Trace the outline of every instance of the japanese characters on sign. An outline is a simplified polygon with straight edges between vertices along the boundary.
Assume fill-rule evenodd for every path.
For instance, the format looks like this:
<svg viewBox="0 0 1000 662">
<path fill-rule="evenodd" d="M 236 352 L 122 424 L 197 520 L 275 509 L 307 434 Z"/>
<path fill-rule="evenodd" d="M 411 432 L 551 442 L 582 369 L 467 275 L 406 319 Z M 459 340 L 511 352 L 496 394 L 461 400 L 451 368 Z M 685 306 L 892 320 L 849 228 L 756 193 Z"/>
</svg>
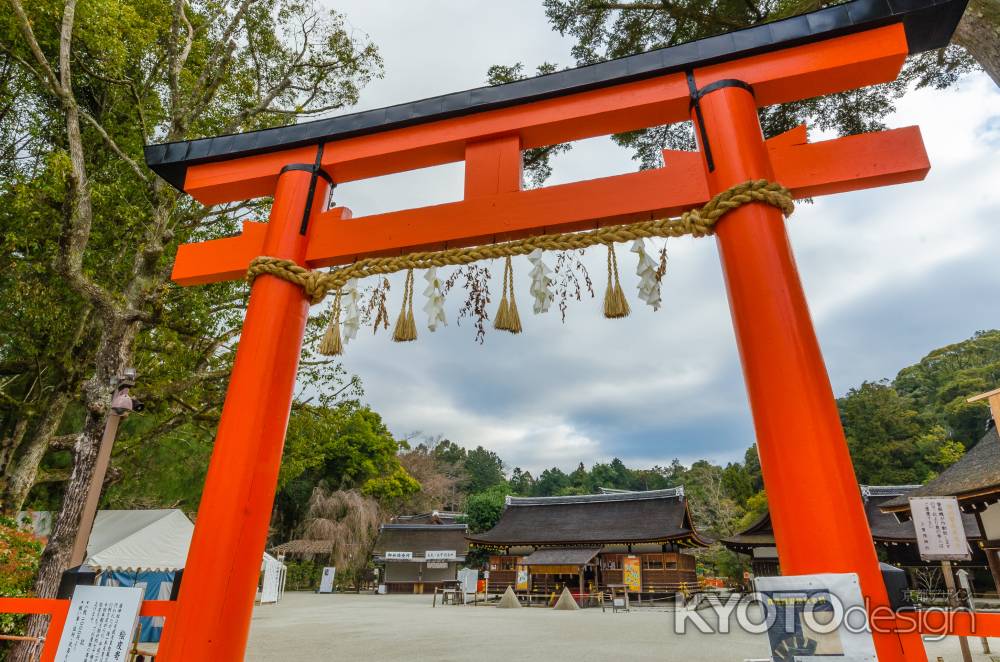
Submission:
<svg viewBox="0 0 1000 662">
<path fill-rule="evenodd" d="M 386 551 L 384 554 L 384 558 L 387 560 L 412 560 L 413 556 L 413 553 L 408 551 L 405 552 L 401 551 Z"/>
<path fill-rule="evenodd" d="M 919 552 L 922 560 L 927 561 L 956 560 L 968 560 L 971 556 L 957 499 L 953 497 L 911 497 L 909 501 L 916 534 Z"/>
<path fill-rule="evenodd" d="M 425 559 L 430 560 L 455 560 L 457 556 L 456 550 L 426 550 L 425 555 Z"/>
<path fill-rule="evenodd" d="M 143 599 L 143 589 L 139 587 L 119 587 L 79 586 L 75 589 L 55 658 L 56 662 L 126 662 L 129 656 L 129 650 L 137 627 L 140 607 Z"/>
</svg>

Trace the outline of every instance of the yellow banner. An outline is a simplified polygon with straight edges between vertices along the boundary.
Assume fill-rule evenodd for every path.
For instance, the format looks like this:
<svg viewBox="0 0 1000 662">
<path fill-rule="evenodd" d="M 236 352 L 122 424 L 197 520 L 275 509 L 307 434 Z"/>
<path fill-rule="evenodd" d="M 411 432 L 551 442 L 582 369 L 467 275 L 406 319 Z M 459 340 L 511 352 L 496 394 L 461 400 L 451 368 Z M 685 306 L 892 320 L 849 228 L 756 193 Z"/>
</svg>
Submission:
<svg viewBox="0 0 1000 662">
<path fill-rule="evenodd" d="M 520 591 L 527 591 L 529 588 L 529 574 L 528 567 L 523 565 L 518 565 L 517 570 L 515 590 Z"/>
<path fill-rule="evenodd" d="M 623 560 L 623 582 L 629 591 L 636 592 L 641 592 L 641 559 L 638 557 L 625 557 Z"/>
</svg>

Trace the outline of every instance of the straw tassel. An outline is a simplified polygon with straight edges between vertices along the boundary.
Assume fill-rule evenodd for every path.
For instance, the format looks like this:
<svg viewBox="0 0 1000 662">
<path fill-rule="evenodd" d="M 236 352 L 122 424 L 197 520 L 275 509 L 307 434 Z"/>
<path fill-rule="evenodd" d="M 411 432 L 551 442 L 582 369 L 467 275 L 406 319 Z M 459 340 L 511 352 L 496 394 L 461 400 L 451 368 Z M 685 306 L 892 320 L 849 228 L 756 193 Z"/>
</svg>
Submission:
<svg viewBox="0 0 1000 662">
<path fill-rule="evenodd" d="M 628 302 L 624 295 L 620 282 L 616 254 L 612 243 L 608 243 L 608 281 L 604 304 L 604 314 L 606 318 L 622 318 L 629 316 L 630 310 Z"/>
<path fill-rule="evenodd" d="M 505 259 L 503 278 L 502 297 L 495 318 L 494 327 L 499 330 L 504 330 L 514 334 L 521 333 L 522 327 L 514 293 L 512 267 L 511 259 L 508 255 Z"/>
<path fill-rule="evenodd" d="M 341 312 L 341 294 L 339 290 L 335 296 L 331 314 L 330 321 L 320 343 L 319 348 L 320 354 L 328 356 L 337 356 L 343 354 L 343 345 L 341 333 L 341 324 L 340 320 Z"/>
<path fill-rule="evenodd" d="M 414 276 L 412 268 L 407 271 L 404 289 L 404 295 L 403 304 L 393 334 L 393 340 L 396 342 L 407 342 L 416 340 L 417 336 L 416 327 L 413 309 L 413 284 Z"/>
</svg>

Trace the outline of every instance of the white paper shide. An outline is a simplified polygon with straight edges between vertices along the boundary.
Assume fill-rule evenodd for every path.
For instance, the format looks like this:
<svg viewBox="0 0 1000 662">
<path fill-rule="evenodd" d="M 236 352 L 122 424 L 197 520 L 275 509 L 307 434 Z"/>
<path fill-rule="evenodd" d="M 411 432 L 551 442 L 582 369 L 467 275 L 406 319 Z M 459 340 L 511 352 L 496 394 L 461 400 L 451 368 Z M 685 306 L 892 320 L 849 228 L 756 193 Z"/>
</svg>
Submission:
<svg viewBox="0 0 1000 662">
<path fill-rule="evenodd" d="M 535 314 L 547 312 L 554 299 L 554 294 L 552 290 L 553 280 L 550 275 L 552 271 L 543 261 L 543 249 L 536 249 L 526 256 L 533 266 L 529 274 L 531 282 L 530 293 L 534 300 L 533 309 Z"/>
<path fill-rule="evenodd" d="M 423 308 L 428 317 L 428 329 L 433 332 L 437 330 L 438 326 L 447 326 L 444 308 L 444 301 L 445 299 L 442 288 L 443 285 L 441 279 L 437 276 L 437 267 L 431 267 L 424 273 L 424 278 L 427 283 L 424 292 L 426 298 L 426 302 Z"/>
<path fill-rule="evenodd" d="M 351 278 L 345 283 L 344 300 L 345 298 L 343 325 L 343 340 L 345 344 L 356 337 L 361 324 L 361 318 L 359 306 L 360 295 L 358 291 L 358 282 L 356 278 Z"/>
<path fill-rule="evenodd" d="M 646 251 L 644 238 L 635 239 L 630 250 L 638 255 L 638 263 L 636 272 L 639 277 L 638 290 L 638 298 L 653 308 L 654 311 L 659 309 L 661 302 L 661 284 L 657 277 L 658 265 Z"/>
</svg>

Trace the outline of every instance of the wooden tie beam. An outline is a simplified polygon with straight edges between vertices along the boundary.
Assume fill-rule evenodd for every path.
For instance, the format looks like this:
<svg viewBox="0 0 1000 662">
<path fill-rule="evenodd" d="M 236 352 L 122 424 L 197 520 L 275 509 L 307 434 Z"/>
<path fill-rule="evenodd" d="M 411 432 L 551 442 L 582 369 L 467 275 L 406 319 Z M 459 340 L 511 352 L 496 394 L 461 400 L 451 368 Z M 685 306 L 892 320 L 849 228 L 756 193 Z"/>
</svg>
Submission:
<svg viewBox="0 0 1000 662">
<path fill-rule="evenodd" d="M 172 276 L 181 286 L 243 278 L 251 259 L 264 254 L 313 268 L 344 264 L 366 257 L 486 243 L 543 233 L 585 229 L 678 214 L 747 179 L 778 180 L 800 198 L 921 180 L 930 167 L 917 127 L 808 143 L 804 126 L 763 141 L 757 108 L 894 80 L 908 54 L 946 46 L 967 0 L 856 0 L 848 3 L 729 34 L 514 83 L 286 127 L 146 147 L 147 165 L 172 184 L 207 205 L 274 195 L 268 223 L 245 223 L 239 236 L 180 246 Z M 782 566 L 789 573 L 856 572 L 873 615 L 890 609 L 834 399 L 780 212 L 757 202 L 731 212 L 717 225 L 717 236 Z M 297 286 L 268 274 L 254 282 L 177 605 L 167 616 L 159 658 L 165 662 L 241 660 L 246 645 L 261 555 L 264 548 L 309 302 Z M 521 152 L 526 149 L 686 120 L 695 121 L 699 152 L 665 151 L 663 168 L 525 191 L 521 186 Z M 332 185 L 462 160 L 466 166 L 464 199 L 440 205 L 354 218 L 346 208 L 326 209 Z M 917 627 L 892 615 L 890 626 L 873 633 L 881 662 L 925 659 Z M 58 638 L 65 616 L 65 601 L 0 601 L 0 611 L 45 611 L 55 615 L 45 650 Z M 961 634 L 972 627 L 963 620 L 943 623 L 945 631 Z M 822 522 L 820 536 L 803 522 Z M 1000 635 L 1000 623 L 989 620 L 987 629 Z"/>
</svg>

